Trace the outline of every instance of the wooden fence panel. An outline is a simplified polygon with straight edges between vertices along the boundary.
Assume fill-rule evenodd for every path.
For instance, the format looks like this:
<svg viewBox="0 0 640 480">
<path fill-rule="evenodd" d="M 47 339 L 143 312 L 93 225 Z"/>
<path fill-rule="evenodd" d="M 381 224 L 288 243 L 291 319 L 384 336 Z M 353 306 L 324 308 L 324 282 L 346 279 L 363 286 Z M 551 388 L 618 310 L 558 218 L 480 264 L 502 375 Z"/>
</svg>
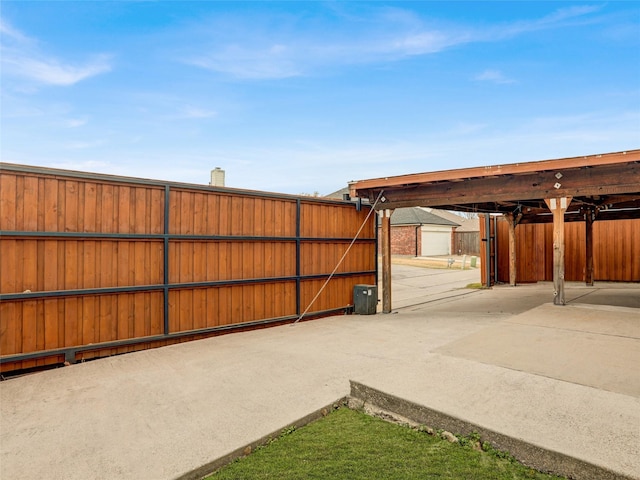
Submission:
<svg viewBox="0 0 640 480">
<path fill-rule="evenodd" d="M 261 284 L 221 286 L 204 288 L 172 290 L 169 297 L 169 308 L 170 332 L 181 332 L 270 319 L 296 316 L 296 282 L 272 282 Z"/>
<path fill-rule="evenodd" d="M 328 277 L 369 213 L 368 205 L 359 210 L 353 203 L 98 175 L 4 164 L 0 170 L 0 359 L 2 372 L 67 361 L 71 362 L 213 336 L 229 329 L 257 328 L 298 318 Z M 309 317 L 349 310 L 355 283 L 376 283 L 375 216 L 371 216 L 329 285 L 309 309 Z"/>
<path fill-rule="evenodd" d="M 634 219 L 611 221 L 595 221 L 593 229 L 594 255 L 594 280 L 603 281 L 640 282 L 640 220 Z M 516 226 L 517 282 L 522 283 L 553 280 L 552 260 L 553 256 L 553 226 L 549 223 L 544 224 L 525 224 Z M 570 281 L 585 281 L 585 222 L 571 222 L 565 224 L 565 280 Z M 499 281 L 508 283 L 508 228 L 505 221 L 498 221 L 498 246 Z"/>
<path fill-rule="evenodd" d="M 455 254 L 464 255 L 480 255 L 481 244 L 479 232 L 456 232 L 452 232 L 453 240 L 452 252 Z"/>
<path fill-rule="evenodd" d="M 177 242 L 171 242 L 169 252 L 169 277 L 171 283 L 199 282 L 295 276 L 295 266 L 285 259 L 295 258 L 296 241 L 282 242 L 221 241 L 196 241 L 186 240 Z M 233 259 L 238 259 L 235 265 Z"/>
<path fill-rule="evenodd" d="M 214 194 L 210 192 L 206 192 L 179 190 L 172 190 L 170 198 L 170 229 L 169 233 L 185 235 L 249 236 L 266 237 L 294 237 L 296 233 L 296 199 L 282 200 L 270 198 L 246 197 L 236 194 Z"/>
<path fill-rule="evenodd" d="M 595 280 L 606 281 L 624 281 L 635 282 L 640 281 L 640 220 L 619 220 L 617 221 L 595 222 L 593 226 L 594 239 L 598 239 L 594 244 L 594 274 Z"/>
<path fill-rule="evenodd" d="M 83 180 L 35 176 L 3 171 L 0 177 L 1 181 L 0 186 L 2 205 L 0 212 L 0 231 L 81 232 L 160 234 L 163 232 L 163 212 L 157 206 L 163 202 L 163 192 L 158 187 L 103 184 Z"/>
<path fill-rule="evenodd" d="M 0 241 L 0 258 L 2 258 L 2 294 L 19 293 L 27 291 L 35 292 L 131 286 L 158 284 L 162 283 L 163 275 L 162 261 L 163 255 L 162 241 L 94 240 L 79 241 L 74 239 L 59 240 L 23 239 L 4 233 Z"/>
<path fill-rule="evenodd" d="M 331 273 L 345 253 L 349 246 L 349 242 L 329 242 L 325 243 L 303 243 L 301 246 L 301 275 L 327 274 Z M 337 268 L 337 273 L 341 273 L 359 271 L 364 271 L 370 268 L 370 257 L 374 255 L 375 243 L 362 243 L 354 245 L 344 259 L 341 265 Z"/>
<path fill-rule="evenodd" d="M 24 301 L 0 301 L 0 332 L 2 332 L 0 346 L 3 356 L 65 348 L 162 334 L 162 324 L 158 320 L 162 318 L 162 292 L 139 292 L 126 294 L 70 297 Z M 136 308 L 141 309 L 136 316 Z M 20 368 L 29 368 L 22 364 Z"/>
<path fill-rule="evenodd" d="M 352 205 L 336 204 L 334 208 L 330 209 L 324 208 L 322 204 L 303 202 L 301 206 L 301 237 L 338 238 L 348 238 L 349 240 L 355 236 L 368 214 L 368 207 L 359 211 L 355 210 Z M 358 237 L 362 239 L 375 239 L 376 236 L 374 219 L 370 218 L 367 228 L 364 228 Z"/>
</svg>

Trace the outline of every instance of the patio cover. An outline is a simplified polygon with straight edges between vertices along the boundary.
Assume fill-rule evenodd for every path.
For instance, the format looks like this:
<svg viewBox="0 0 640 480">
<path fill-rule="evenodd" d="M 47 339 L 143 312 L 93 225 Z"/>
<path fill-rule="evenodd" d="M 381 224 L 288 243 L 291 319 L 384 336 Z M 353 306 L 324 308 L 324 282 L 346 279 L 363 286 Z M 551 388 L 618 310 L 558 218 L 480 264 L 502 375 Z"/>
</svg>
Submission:
<svg viewBox="0 0 640 480">
<path fill-rule="evenodd" d="M 510 255 L 511 270 L 515 273 L 515 226 L 520 223 L 554 222 L 554 303 L 564 305 L 564 221 L 586 221 L 587 283 L 593 284 L 591 231 L 593 221 L 640 218 L 640 149 L 610 153 L 559 159 L 411 174 L 350 182 L 351 197 L 368 198 L 371 204 L 381 195 L 375 209 L 382 211 L 383 289 L 383 311 L 391 311 L 390 288 L 390 246 L 389 217 L 394 208 L 414 206 L 427 206 L 466 212 L 505 214 L 510 224 L 510 237 L 514 240 Z M 511 284 L 515 285 L 515 277 L 513 272 Z"/>
</svg>

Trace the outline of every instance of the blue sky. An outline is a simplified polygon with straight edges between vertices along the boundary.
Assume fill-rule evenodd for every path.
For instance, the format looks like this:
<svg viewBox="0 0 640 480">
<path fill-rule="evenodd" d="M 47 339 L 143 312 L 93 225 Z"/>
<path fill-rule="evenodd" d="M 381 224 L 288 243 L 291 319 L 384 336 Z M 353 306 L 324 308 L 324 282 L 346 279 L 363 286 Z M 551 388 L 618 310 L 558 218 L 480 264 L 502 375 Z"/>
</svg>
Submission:
<svg viewBox="0 0 640 480">
<path fill-rule="evenodd" d="M 640 1 L 601 2 L 166 2 L 39 2 L 3 0 L 1 15 L 1 160 L 7 162 L 206 184 L 212 167 L 226 169 L 227 186 L 290 193 L 330 193 L 352 180 L 419 172 L 603 153 L 640 147 Z"/>
</svg>

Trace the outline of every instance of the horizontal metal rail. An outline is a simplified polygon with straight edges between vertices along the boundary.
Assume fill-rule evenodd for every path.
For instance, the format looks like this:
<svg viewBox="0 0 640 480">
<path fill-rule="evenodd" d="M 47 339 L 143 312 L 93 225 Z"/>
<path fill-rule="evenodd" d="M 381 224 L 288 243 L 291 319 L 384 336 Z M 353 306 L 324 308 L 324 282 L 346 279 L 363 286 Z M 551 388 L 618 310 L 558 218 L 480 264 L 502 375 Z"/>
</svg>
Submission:
<svg viewBox="0 0 640 480">
<path fill-rule="evenodd" d="M 35 238 L 37 239 L 42 238 L 96 239 L 141 240 L 163 240 L 166 236 L 162 234 L 146 234 L 124 233 L 109 233 L 87 232 L 69 232 L 47 231 L 21 231 L 1 230 L 0 237 L 12 237 Z"/>
<path fill-rule="evenodd" d="M 166 288 L 170 290 L 181 289 L 231 286 L 281 282 L 291 282 L 299 280 L 303 281 L 307 280 L 326 279 L 330 274 L 315 274 L 310 275 L 252 278 L 248 279 L 235 279 L 199 282 L 188 282 L 131 286 L 96 288 L 42 291 L 1 294 L 0 301 L 35 300 L 45 298 L 53 298 L 74 296 L 99 295 L 156 291 L 161 291 Z M 363 275 L 375 275 L 375 270 L 366 270 L 337 273 L 333 277 L 349 277 Z"/>
<path fill-rule="evenodd" d="M 136 240 L 156 240 L 161 241 L 168 237 L 169 240 L 196 241 L 244 241 L 267 242 L 294 242 L 298 240 L 302 242 L 321 242 L 325 243 L 334 242 L 350 242 L 353 238 L 341 237 L 307 237 L 285 236 L 253 236 L 231 235 L 200 235 L 178 234 L 153 234 L 119 233 L 74 232 L 30 231 L 22 231 L 0 230 L 0 237 L 44 238 L 95 239 Z M 376 238 L 359 238 L 355 242 L 366 243 L 374 243 Z"/>
<path fill-rule="evenodd" d="M 166 286 L 162 284 L 156 284 L 154 285 L 126 286 L 120 287 L 89 288 L 85 289 L 75 289 L 28 292 L 0 294 L 0 301 L 33 300 L 48 298 L 67 297 L 72 296 L 101 295 L 127 293 L 133 293 L 151 291 L 160 291 Z"/>
<path fill-rule="evenodd" d="M 76 354 L 84 352 L 142 344 L 213 333 L 229 331 L 297 320 L 297 315 L 286 316 L 219 326 L 178 332 L 166 334 L 103 342 L 73 347 L 68 347 L 25 353 L 0 356 L 0 364 L 64 355 L 67 362 L 74 363 Z M 332 309 L 308 313 L 304 318 L 309 318 L 340 313 L 349 313 L 354 309 L 352 304 Z"/>
</svg>

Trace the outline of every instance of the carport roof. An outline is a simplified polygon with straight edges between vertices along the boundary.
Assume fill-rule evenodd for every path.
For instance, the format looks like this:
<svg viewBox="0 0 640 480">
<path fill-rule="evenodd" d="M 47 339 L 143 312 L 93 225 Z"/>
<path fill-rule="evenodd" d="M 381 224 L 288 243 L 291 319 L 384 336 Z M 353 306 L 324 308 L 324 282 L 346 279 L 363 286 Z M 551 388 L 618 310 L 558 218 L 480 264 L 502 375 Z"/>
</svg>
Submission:
<svg viewBox="0 0 640 480">
<path fill-rule="evenodd" d="M 373 203 L 382 190 L 382 195 L 376 209 L 391 209 L 413 206 L 428 206 L 452 210 L 475 212 L 513 213 L 520 216 L 520 223 L 530 223 L 551 221 L 551 216 L 544 199 L 566 197 L 572 197 L 571 205 L 566 214 L 565 221 L 582 220 L 585 207 L 595 212 L 599 220 L 631 218 L 640 218 L 640 149 L 619 152 L 569 158 L 421 173 L 357 181 L 350 183 L 350 192 L 353 197 L 367 198 Z"/>
</svg>

